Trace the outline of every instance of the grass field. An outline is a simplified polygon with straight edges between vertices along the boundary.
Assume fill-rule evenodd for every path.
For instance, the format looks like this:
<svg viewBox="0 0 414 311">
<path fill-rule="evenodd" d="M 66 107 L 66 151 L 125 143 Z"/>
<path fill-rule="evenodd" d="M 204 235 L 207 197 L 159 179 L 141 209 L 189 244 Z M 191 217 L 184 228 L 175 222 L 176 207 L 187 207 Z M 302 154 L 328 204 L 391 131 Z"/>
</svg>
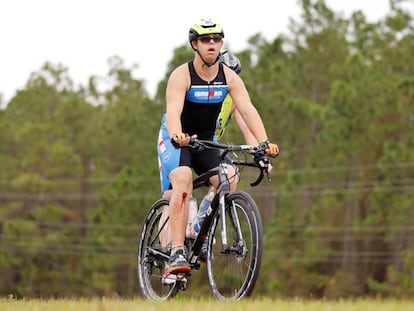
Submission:
<svg viewBox="0 0 414 311">
<path fill-rule="evenodd" d="M 76 300 L 42 299 L 24 299 L 20 300 L 0 298 L 0 310 L 5 311 L 70 311 L 74 310 L 79 311 L 133 311 L 137 310 L 154 311 L 200 311 L 204 310 L 213 311 L 234 311 L 238 310 L 255 311 L 263 311 L 267 310 L 278 311 L 346 311 L 410 311 L 414 311 L 414 300 L 364 300 L 366 299 L 354 300 L 322 301 L 310 300 L 292 300 L 248 299 L 236 302 L 222 302 L 215 300 L 194 300 L 182 299 L 178 298 L 162 303 L 146 301 L 139 299 L 80 299 Z"/>
</svg>

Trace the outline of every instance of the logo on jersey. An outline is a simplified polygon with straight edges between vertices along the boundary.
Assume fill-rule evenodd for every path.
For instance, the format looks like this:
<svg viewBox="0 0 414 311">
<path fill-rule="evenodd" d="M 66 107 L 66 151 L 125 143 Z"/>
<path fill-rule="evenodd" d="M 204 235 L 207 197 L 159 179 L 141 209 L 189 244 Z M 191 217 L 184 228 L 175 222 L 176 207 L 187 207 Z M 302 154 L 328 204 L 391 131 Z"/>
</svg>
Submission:
<svg viewBox="0 0 414 311">
<path fill-rule="evenodd" d="M 222 93 L 224 92 L 220 91 L 209 90 L 207 91 L 200 91 L 194 92 L 194 96 L 197 98 L 214 97 L 222 97 Z"/>
<path fill-rule="evenodd" d="M 228 92 L 227 85 L 204 85 L 200 86 L 193 86 L 187 91 L 186 95 L 186 99 L 195 103 L 206 104 L 212 104 L 221 103 L 224 99 Z"/>
</svg>

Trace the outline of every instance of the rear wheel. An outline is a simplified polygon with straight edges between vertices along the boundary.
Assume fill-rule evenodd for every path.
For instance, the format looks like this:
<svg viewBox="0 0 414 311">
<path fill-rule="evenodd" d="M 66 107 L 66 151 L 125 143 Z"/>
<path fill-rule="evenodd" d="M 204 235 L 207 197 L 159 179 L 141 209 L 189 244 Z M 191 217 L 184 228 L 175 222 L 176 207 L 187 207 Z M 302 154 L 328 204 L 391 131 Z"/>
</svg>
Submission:
<svg viewBox="0 0 414 311">
<path fill-rule="evenodd" d="M 169 253 L 168 249 L 161 240 L 163 236 L 168 228 L 168 218 L 165 213 L 163 214 L 164 209 L 168 207 L 169 201 L 165 199 L 161 199 L 155 202 L 147 214 L 141 231 L 138 249 L 137 265 L 139 286 L 143 297 L 147 299 L 162 301 L 175 296 L 180 287 L 176 284 L 168 285 L 163 285 L 161 280 L 165 269 L 165 264 L 169 257 Z"/>
<path fill-rule="evenodd" d="M 262 258 L 263 236 L 263 231 L 261 218 L 255 202 L 248 193 L 239 191 L 231 194 L 226 198 L 226 212 L 224 216 L 218 213 L 213 223 L 211 231 L 209 235 L 208 244 L 207 272 L 210 287 L 214 295 L 221 300 L 238 300 L 250 295 L 253 290 L 258 277 Z M 221 216 L 225 219 L 227 238 L 227 245 L 223 245 L 221 234 Z"/>
</svg>

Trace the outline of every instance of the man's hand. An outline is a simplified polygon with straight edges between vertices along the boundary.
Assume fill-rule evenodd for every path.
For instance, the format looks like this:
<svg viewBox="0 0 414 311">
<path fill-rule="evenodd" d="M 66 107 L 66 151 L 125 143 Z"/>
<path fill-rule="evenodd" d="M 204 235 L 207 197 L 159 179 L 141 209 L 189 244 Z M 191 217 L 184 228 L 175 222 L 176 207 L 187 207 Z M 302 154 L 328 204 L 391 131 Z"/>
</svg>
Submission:
<svg viewBox="0 0 414 311">
<path fill-rule="evenodd" d="M 264 167 L 266 168 L 266 172 L 269 174 L 272 171 L 273 167 L 271 162 L 269 159 L 265 164 L 263 160 L 260 160 L 259 163 L 260 166 L 264 168 Z"/>
<path fill-rule="evenodd" d="M 279 154 L 279 146 L 275 143 L 269 143 L 268 145 L 268 149 L 265 150 L 267 153 L 268 154 L 276 156 Z"/>
<path fill-rule="evenodd" d="M 177 148 L 185 146 L 189 144 L 191 138 L 188 134 L 180 133 L 174 133 L 171 138 L 171 142 L 175 148 Z"/>
<path fill-rule="evenodd" d="M 264 141 L 265 142 L 260 143 L 260 147 L 264 148 L 266 153 L 267 154 L 273 156 L 277 156 L 279 153 L 279 147 L 276 143 L 272 143 L 268 140 Z"/>
</svg>

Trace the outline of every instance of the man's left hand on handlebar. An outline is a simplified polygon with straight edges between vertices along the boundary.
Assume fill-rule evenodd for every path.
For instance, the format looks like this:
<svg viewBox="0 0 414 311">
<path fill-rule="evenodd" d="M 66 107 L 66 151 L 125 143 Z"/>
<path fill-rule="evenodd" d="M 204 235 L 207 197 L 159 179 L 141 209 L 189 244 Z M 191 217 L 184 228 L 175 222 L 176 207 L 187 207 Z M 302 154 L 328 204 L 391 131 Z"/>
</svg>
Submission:
<svg viewBox="0 0 414 311">
<path fill-rule="evenodd" d="M 267 140 L 260 143 L 260 147 L 264 147 L 266 154 L 272 156 L 277 156 L 279 153 L 279 147 L 276 143 L 272 143 L 268 140 Z"/>
</svg>

